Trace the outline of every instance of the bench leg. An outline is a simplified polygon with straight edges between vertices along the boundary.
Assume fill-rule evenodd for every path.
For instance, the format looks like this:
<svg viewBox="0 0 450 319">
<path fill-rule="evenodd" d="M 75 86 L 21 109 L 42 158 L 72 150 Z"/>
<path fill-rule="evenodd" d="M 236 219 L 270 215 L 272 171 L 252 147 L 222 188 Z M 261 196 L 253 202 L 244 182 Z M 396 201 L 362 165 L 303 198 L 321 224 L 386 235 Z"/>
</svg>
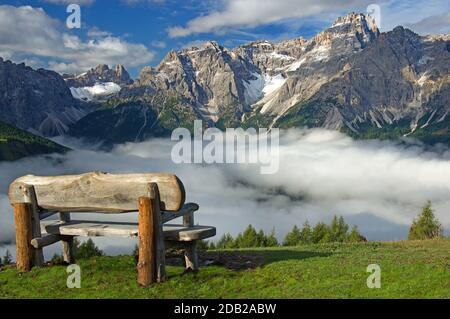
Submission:
<svg viewBox="0 0 450 319">
<path fill-rule="evenodd" d="M 42 238 L 41 230 L 39 214 L 39 210 L 36 195 L 35 190 L 33 186 L 29 185 L 30 186 L 26 186 L 25 190 L 31 204 L 32 214 L 32 238 Z M 44 265 L 44 257 L 42 248 L 33 248 L 33 266 L 40 267 Z"/>
<path fill-rule="evenodd" d="M 137 281 L 139 285 L 146 287 L 156 282 L 155 246 L 154 235 L 154 213 L 152 207 L 152 199 L 148 197 L 141 197 L 139 200 L 139 224 L 138 237 L 139 243 L 138 247 L 139 251 L 137 269 Z"/>
<path fill-rule="evenodd" d="M 73 236 L 64 236 L 61 241 L 62 241 L 63 252 L 63 256 L 64 262 L 68 263 L 69 264 L 73 264 L 76 262 L 75 259 L 73 245 Z"/>
<path fill-rule="evenodd" d="M 196 241 L 191 241 L 193 242 L 189 242 L 185 243 L 185 267 L 186 271 L 192 271 L 197 272 L 199 268 L 199 264 L 197 248 Z"/>
<path fill-rule="evenodd" d="M 31 244 L 32 234 L 32 226 L 31 205 L 26 203 L 21 203 L 17 204 L 14 204 L 14 215 L 16 231 L 16 263 L 17 269 L 21 272 L 29 272 L 32 267 L 32 259 L 33 253 Z"/>
<path fill-rule="evenodd" d="M 69 264 L 73 264 L 75 263 L 75 259 L 73 245 L 73 236 L 62 236 L 62 240 L 63 256 L 64 262 L 68 263 Z M 61 221 L 68 222 L 71 220 L 70 213 L 59 213 L 59 217 Z"/>
<path fill-rule="evenodd" d="M 185 245 L 185 263 L 186 271 L 194 271 L 194 272 L 198 271 L 199 267 L 197 248 L 196 241 L 192 241 L 190 242 L 186 242 Z M 193 212 L 192 212 L 184 216 L 183 217 L 183 225 L 187 227 L 191 227 L 194 226 L 194 216 Z"/>
</svg>

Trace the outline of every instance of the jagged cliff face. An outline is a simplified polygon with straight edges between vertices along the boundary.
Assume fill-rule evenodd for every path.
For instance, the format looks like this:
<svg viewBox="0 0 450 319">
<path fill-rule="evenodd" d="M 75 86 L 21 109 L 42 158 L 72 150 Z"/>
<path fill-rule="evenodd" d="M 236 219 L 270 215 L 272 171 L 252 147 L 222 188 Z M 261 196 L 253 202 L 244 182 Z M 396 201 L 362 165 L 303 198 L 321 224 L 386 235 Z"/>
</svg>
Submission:
<svg viewBox="0 0 450 319">
<path fill-rule="evenodd" d="M 207 42 L 202 47 L 183 50 L 179 52 L 170 52 L 156 68 L 144 68 L 138 80 L 122 95 L 128 97 L 145 93 L 149 94 L 166 90 L 174 90 L 189 101 L 199 111 L 203 118 L 216 123 L 225 115 L 237 121 L 254 116 L 250 112 L 276 117 L 281 116 L 293 106 L 312 97 L 323 85 L 335 77 L 344 67 L 343 60 L 361 51 L 373 42 L 380 34 L 371 18 L 358 14 L 352 14 L 337 20 L 333 26 L 308 41 L 302 38 L 276 43 L 265 41 L 256 42 L 230 50 L 224 48 L 214 42 Z"/>
<path fill-rule="evenodd" d="M 145 67 L 134 83 L 123 66 L 111 67 L 100 65 L 81 75 L 60 77 L 57 73 L 40 69 L 36 71 L 22 64 L 18 65 L 0 59 L 0 120 L 20 128 L 46 136 L 62 135 L 71 127 L 70 134 L 80 137 L 93 137 L 96 141 L 107 140 L 111 145 L 115 141 L 140 140 L 154 135 L 161 136 L 179 126 L 189 127 L 195 119 L 203 119 L 209 125 L 221 128 L 241 126 L 266 127 L 319 127 L 341 130 L 358 137 L 394 137 L 410 135 L 426 139 L 430 135 L 437 136 L 439 141 L 449 142 L 450 82 L 450 35 L 422 37 L 401 27 L 381 35 L 372 18 L 352 13 L 339 19 L 329 28 L 308 40 L 301 38 L 275 43 L 259 41 L 228 50 L 215 42 L 208 42 L 199 47 L 170 52 L 156 67 Z M 103 107 L 101 111 L 94 112 L 79 120 L 90 111 L 93 104 Z"/>
<path fill-rule="evenodd" d="M 148 93 L 166 91 L 176 91 L 194 107 L 205 120 L 216 122 L 226 113 L 231 113 L 235 118 L 240 118 L 244 112 L 248 110 L 254 98 L 246 88 L 249 82 L 257 79 L 258 68 L 249 61 L 243 59 L 232 51 L 227 50 L 215 42 L 207 42 L 202 47 L 183 50 L 179 52 L 171 51 L 156 68 L 144 68 L 136 82 L 127 90 L 121 92 L 122 96 L 129 96 L 143 88 L 148 88 L 144 92 Z"/>
<path fill-rule="evenodd" d="M 205 120 L 208 125 L 222 128 L 239 126 L 268 127 L 320 127 L 344 131 L 357 137 L 396 137 L 404 135 L 423 137 L 428 134 L 437 134 L 441 136 L 440 141 L 449 142 L 449 82 L 450 36 L 434 36 L 422 37 L 401 27 L 389 32 L 381 34 L 372 18 L 361 14 L 351 13 L 339 19 L 329 28 L 308 40 L 301 38 L 275 43 L 259 41 L 228 50 L 215 42 L 208 42 L 201 46 L 170 53 L 155 67 L 144 67 L 135 83 L 127 85 L 127 76 L 120 82 L 120 89 L 108 96 L 108 106 L 119 106 L 127 116 L 121 119 L 119 110 L 107 110 L 87 116 L 74 132 L 76 136 L 91 135 L 97 139 L 102 138 L 95 132 L 96 122 L 99 118 L 110 118 L 106 113 L 111 112 L 111 124 L 103 123 L 105 130 L 113 130 L 122 125 L 133 131 L 130 135 L 139 137 L 142 127 L 134 132 L 135 125 L 128 125 L 129 121 L 147 123 L 149 117 L 142 109 L 143 104 L 151 108 L 155 121 L 150 125 L 159 125 L 161 117 L 166 119 L 172 116 L 175 120 L 162 123 L 160 132 L 172 129 L 179 125 L 190 125 L 187 121 L 196 118 Z M 90 85 L 100 79 L 99 74 L 109 73 L 108 68 L 99 67 L 81 77 L 85 80 L 76 85 Z M 155 98 L 171 99 L 170 108 L 165 108 L 166 103 L 155 103 Z M 150 128 L 145 134 L 152 136 Z"/>
<path fill-rule="evenodd" d="M 311 98 L 322 86 L 337 76 L 345 66 L 346 59 L 360 52 L 379 37 L 379 32 L 371 19 L 361 15 L 351 14 L 343 18 L 338 19 L 331 27 L 308 41 L 301 39 L 279 43 L 272 46 L 272 50 L 261 53 L 258 46 L 256 57 L 261 61 L 261 55 L 271 57 L 261 64 L 261 75 L 264 79 L 261 97 L 253 106 L 255 113 L 263 114 L 270 118 L 274 118 L 269 126 L 273 126 L 278 118 L 284 114 L 292 107 Z M 256 56 L 252 48 L 247 47 L 239 48 L 237 50 L 252 51 L 253 56 Z M 264 46 L 268 48 L 268 43 Z"/>
<path fill-rule="evenodd" d="M 132 84 L 133 82 L 125 68 L 121 65 L 117 65 L 113 68 L 111 68 L 107 65 L 101 64 L 80 75 L 64 75 L 66 83 L 69 87 L 74 98 L 86 102 L 102 103 L 121 91 L 122 87 Z"/>
<path fill-rule="evenodd" d="M 85 87 L 91 87 L 98 83 L 105 83 L 109 82 L 114 83 L 120 85 L 128 85 L 133 83 L 128 72 L 126 70 L 122 65 L 118 65 L 113 68 L 111 68 L 107 65 L 102 64 L 82 74 L 78 75 L 64 75 L 64 78 L 68 86 L 76 88 Z"/>
<path fill-rule="evenodd" d="M 69 89 L 60 75 L 55 72 L 41 69 L 35 70 L 22 64 L 15 64 L 9 61 L 4 61 L 0 57 L 0 120 L 14 126 L 40 135 L 51 136 L 61 135 L 67 130 L 70 125 L 74 123 L 86 114 L 85 110 L 79 106 L 77 101 L 73 98 Z"/>
<path fill-rule="evenodd" d="M 143 68 L 139 80 L 122 90 L 118 99 L 131 99 L 166 92 L 176 92 L 199 116 L 213 125 L 247 125 L 273 127 L 303 126 L 345 130 L 358 134 L 369 127 L 382 128 L 402 122 L 404 135 L 426 126 L 447 121 L 449 88 L 449 36 L 422 37 L 401 27 L 381 35 L 375 23 L 369 16 L 352 13 L 339 19 L 329 28 L 309 40 L 301 38 L 277 43 L 262 41 L 255 42 L 229 50 L 213 42 L 205 43 L 202 47 L 170 52 L 156 68 Z"/>
<path fill-rule="evenodd" d="M 383 34 L 372 44 L 358 54 L 353 55 L 340 65 L 334 76 L 324 83 L 310 98 L 307 102 L 315 102 L 303 108 L 310 108 L 309 111 L 317 114 L 315 118 L 319 126 L 335 129 L 345 127 L 356 133 L 360 132 L 362 127 L 370 125 L 380 129 L 401 122 L 408 122 L 411 133 L 421 127 L 423 128 L 433 123 L 438 124 L 446 120 L 449 112 L 449 73 L 450 59 L 448 38 L 421 37 L 411 31 L 399 27 L 390 32 Z M 300 107 L 296 110 L 299 115 L 303 112 Z M 283 123 L 283 116 L 278 121 Z"/>
</svg>

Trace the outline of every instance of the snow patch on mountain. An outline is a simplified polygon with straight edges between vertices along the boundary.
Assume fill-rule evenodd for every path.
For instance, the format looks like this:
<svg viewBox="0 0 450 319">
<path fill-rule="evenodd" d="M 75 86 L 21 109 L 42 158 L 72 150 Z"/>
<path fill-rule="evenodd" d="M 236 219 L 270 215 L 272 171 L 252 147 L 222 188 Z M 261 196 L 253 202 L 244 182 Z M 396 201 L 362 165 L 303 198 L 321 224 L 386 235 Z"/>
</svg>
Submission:
<svg viewBox="0 0 450 319">
<path fill-rule="evenodd" d="M 275 59 L 288 60 L 293 60 L 294 58 L 288 55 L 280 53 L 273 51 L 275 52 L 270 53 L 270 57 L 277 58 Z"/>
<path fill-rule="evenodd" d="M 264 101 L 267 97 L 271 95 L 283 86 L 287 80 L 281 73 L 274 76 L 267 74 L 262 75 L 257 73 L 252 74 L 255 78 L 254 80 L 244 81 L 245 92 L 245 96 L 246 102 L 250 105 L 254 105 Z"/>
<path fill-rule="evenodd" d="M 306 60 L 306 58 L 304 58 L 290 65 L 287 71 L 292 71 L 290 72 L 298 70 L 301 66 Z"/>
<path fill-rule="evenodd" d="M 281 74 L 280 74 L 273 76 L 265 75 L 265 82 L 264 89 L 263 87 L 262 91 L 264 93 L 264 97 L 271 94 L 283 86 L 287 79 Z"/>
<path fill-rule="evenodd" d="M 111 82 L 107 82 L 105 83 L 97 83 L 93 86 L 89 87 L 83 87 L 79 88 L 71 87 L 70 90 L 74 98 L 85 101 L 91 101 L 98 100 L 103 98 L 120 92 L 122 88 L 118 84 Z"/>
</svg>

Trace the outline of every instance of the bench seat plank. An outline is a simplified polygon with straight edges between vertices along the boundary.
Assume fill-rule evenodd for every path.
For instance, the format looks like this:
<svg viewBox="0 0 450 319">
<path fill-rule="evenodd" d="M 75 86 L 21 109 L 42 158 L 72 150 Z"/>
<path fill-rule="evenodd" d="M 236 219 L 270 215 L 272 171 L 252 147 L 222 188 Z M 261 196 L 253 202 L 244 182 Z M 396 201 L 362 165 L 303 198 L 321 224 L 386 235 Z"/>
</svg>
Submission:
<svg viewBox="0 0 450 319">
<path fill-rule="evenodd" d="M 74 236 L 107 236 L 130 237 L 138 237 L 138 223 L 116 222 L 103 222 L 75 220 L 69 222 L 53 221 L 45 221 L 41 222 L 42 231 L 48 234 Z M 194 226 L 190 227 L 179 225 L 164 224 L 163 227 L 164 239 L 170 241 L 192 241 L 199 240 L 215 236 L 216 234 L 216 228 L 211 226 Z"/>
</svg>

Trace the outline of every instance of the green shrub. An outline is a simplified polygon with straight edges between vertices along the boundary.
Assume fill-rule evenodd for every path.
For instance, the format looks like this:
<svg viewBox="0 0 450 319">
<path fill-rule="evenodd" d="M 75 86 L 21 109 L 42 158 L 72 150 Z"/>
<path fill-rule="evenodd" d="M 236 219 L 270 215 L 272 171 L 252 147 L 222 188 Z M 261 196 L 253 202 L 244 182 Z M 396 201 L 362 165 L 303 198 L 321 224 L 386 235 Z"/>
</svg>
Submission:
<svg viewBox="0 0 450 319">
<path fill-rule="evenodd" d="M 310 225 L 308 221 L 305 221 L 305 222 L 301 231 L 300 238 L 301 242 L 307 244 L 311 243 L 312 241 L 312 230 Z"/>
<path fill-rule="evenodd" d="M 301 232 L 297 225 L 294 225 L 293 229 L 288 233 L 287 233 L 283 242 L 283 246 L 296 246 L 300 244 L 302 242 L 301 237 Z"/>
<path fill-rule="evenodd" d="M 410 240 L 423 240 L 428 239 L 439 238 L 443 236 L 443 230 L 442 226 L 435 216 L 433 211 L 431 202 L 429 200 L 423 208 L 421 213 L 418 218 L 414 220 L 410 228 L 408 238 Z"/>
<path fill-rule="evenodd" d="M 268 247 L 274 247 L 279 245 L 278 241 L 275 235 L 274 229 L 270 234 L 266 235 L 262 229 L 258 233 L 255 228 L 250 224 L 243 232 L 238 234 L 235 239 L 228 233 L 224 234 L 217 242 L 216 244 L 210 243 L 210 249 L 222 249 L 245 248 Z"/>
<path fill-rule="evenodd" d="M 265 236 L 264 243 L 264 247 L 275 247 L 279 245 L 278 241 L 276 238 L 275 234 L 275 230 L 273 229 L 269 235 Z"/>
<path fill-rule="evenodd" d="M 231 234 L 227 233 L 223 235 L 222 236 L 216 244 L 216 248 L 219 249 L 228 249 L 235 248 L 234 245 L 234 240 Z"/>
<path fill-rule="evenodd" d="M 313 243 L 330 242 L 331 239 L 329 226 L 322 222 L 319 222 L 313 229 L 311 238 Z"/>
<path fill-rule="evenodd" d="M 75 259 L 85 259 L 98 256 L 102 256 L 104 255 L 103 251 L 98 248 L 95 244 L 92 239 L 89 238 L 88 240 L 82 243 L 77 239 L 75 237 L 73 243 L 74 253 Z"/>
<path fill-rule="evenodd" d="M 4 266 L 9 265 L 11 265 L 13 261 L 12 258 L 12 256 L 9 250 L 6 250 L 6 251 L 1 263 L 0 264 L 3 264 Z"/>
<path fill-rule="evenodd" d="M 50 261 L 50 263 L 56 265 L 60 265 L 64 263 L 64 260 L 62 256 L 58 254 L 54 254 Z"/>
<path fill-rule="evenodd" d="M 308 221 L 305 222 L 302 229 L 299 228 L 295 225 L 291 231 L 286 236 L 283 243 L 284 246 L 295 246 L 303 244 L 318 243 L 343 242 L 356 242 L 367 241 L 365 237 L 360 234 L 357 227 L 355 225 L 349 233 L 349 225 L 345 223 L 344 217 L 341 217 L 334 216 L 330 225 L 320 222 L 312 229 Z"/>
<path fill-rule="evenodd" d="M 204 240 L 198 240 L 196 246 L 198 250 L 203 251 L 207 251 L 209 249 L 210 245 L 208 241 Z"/>
<path fill-rule="evenodd" d="M 338 219 L 336 215 L 335 215 L 331 223 L 329 231 L 330 241 L 331 242 L 343 242 L 346 240 L 349 227 L 345 222 L 343 217 L 341 215 Z"/>
<path fill-rule="evenodd" d="M 352 242 L 350 243 L 357 242 L 366 242 L 367 240 L 365 237 L 360 234 L 357 226 L 356 225 L 352 227 L 350 234 L 348 234 L 346 238 L 346 242 Z"/>
<path fill-rule="evenodd" d="M 98 248 L 95 244 L 92 239 L 89 238 L 88 240 L 82 243 L 76 238 L 73 238 L 73 252 L 75 260 L 82 259 L 87 259 L 93 257 L 100 256 L 104 255 L 103 251 Z M 60 264 L 64 263 L 63 257 L 59 254 L 54 254 L 50 262 L 54 264 Z"/>
</svg>

